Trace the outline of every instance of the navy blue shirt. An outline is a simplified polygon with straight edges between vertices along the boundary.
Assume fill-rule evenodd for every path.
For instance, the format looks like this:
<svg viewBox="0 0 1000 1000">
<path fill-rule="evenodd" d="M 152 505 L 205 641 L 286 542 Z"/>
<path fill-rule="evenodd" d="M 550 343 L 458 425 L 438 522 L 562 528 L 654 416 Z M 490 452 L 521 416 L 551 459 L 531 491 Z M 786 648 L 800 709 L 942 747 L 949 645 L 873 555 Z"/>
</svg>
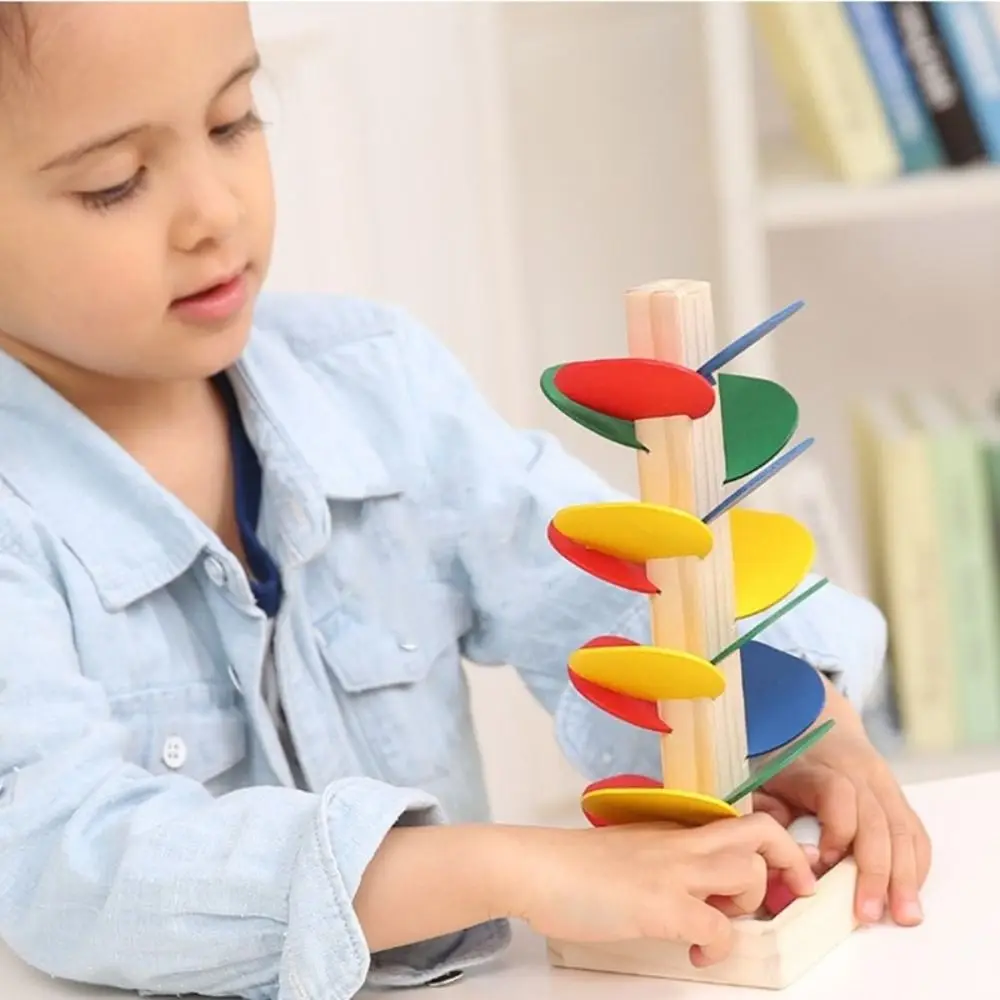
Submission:
<svg viewBox="0 0 1000 1000">
<path fill-rule="evenodd" d="M 279 569 L 257 535 L 261 505 L 263 473 L 260 461 L 245 429 L 233 389 L 228 377 L 224 374 L 214 377 L 213 382 L 226 406 L 229 422 L 231 452 L 235 485 L 235 511 L 240 537 L 250 572 L 250 584 L 258 605 L 268 617 L 273 618 L 281 607 L 282 591 Z"/>
</svg>

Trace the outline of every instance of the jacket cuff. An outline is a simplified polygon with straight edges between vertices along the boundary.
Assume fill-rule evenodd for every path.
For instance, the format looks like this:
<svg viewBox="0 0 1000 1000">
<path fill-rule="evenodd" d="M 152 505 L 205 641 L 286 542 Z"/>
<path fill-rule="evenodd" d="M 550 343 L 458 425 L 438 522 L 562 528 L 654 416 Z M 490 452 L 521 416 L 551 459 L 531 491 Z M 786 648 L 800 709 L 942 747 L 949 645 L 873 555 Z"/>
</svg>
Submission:
<svg viewBox="0 0 1000 1000">
<path fill-rule="evenodd" d="M 486 963 L 495 957 L 510 944 L 511 936 L 509 922 L 497 920 L 478 925 L 462 932 L 405 947 L 378 953 L 372 956 L 372 964 L 367 981 L 369 985 L 382 988 L 423 986 L 440 979 L 448 979 L 465 969 Z"/>
<path fill-rule="evenodd" d="M 442 824 L 446 820 L 437 799 L 421 791 L 390 786 L 372 779 L 358 777 L 336 782 L 323 791 L 316 819 L 297 857 L 297 871 L 291 881 L 287 934 L 279 974 L 279 1000 L 350 1000 L 371 979 L 416 984 L 490 957 L 506 945 L 510 934 L 503 922 L 483 925 L 453 936 L 387 952 L 390 961 L 371 954 L 353 904 L 363 873 L 393 826 Z"/>
</svg>

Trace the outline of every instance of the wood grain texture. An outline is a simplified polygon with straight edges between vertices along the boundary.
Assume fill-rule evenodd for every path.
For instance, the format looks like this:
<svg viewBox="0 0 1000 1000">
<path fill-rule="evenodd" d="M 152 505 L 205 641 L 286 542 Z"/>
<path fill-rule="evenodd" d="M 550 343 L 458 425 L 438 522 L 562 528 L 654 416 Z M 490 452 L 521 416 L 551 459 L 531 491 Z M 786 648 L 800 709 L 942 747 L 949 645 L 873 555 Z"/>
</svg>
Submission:
<svg viewBox="0 0 1000 1000">
<path fill-rule="evenodd" d="M 791 985 L 854 931 L 857 925 L 853 907 L 857 873 L 853 859 L 846 859 L 818 880 L 816 894 L 795 901 L 773 919 L 746 918 L 734 921 L 734 941 L 732 951 L 722 962 L 703 968 L 694 966 L 690 961 L 687 947 L 679 943 L 642 940 L 601 944 L 579 944 L 551 940 L 547 942 L 549 961 L 553 966 L 604 972 L 779 990 Z"/>
<path fill-rule="evenodd" d="M 714 550 L 705 560 L 694 557 L 651 561 L 647 571 L 660 593 L 650 598 L 653 644 L 683 649 L 709 659 L 736 640 L 735 599 L 728 514 L 713 522 Z M 674 731 L 661 739 L 664 785 L 722 797 L 748 777 L 741 668 L 738 650 L 719 665 L 726 677 L 726 692 L 717 699 L 660 702 L 660 715 Z M 637 421 L 636 434 L 648 451 L 638 453 L 639 490 L 642 501 L 679 508 L 700 517 L 722 501 L 725 465 L 720 408 L 717 404 L 707 416 L 693 422 L 685 416 Z M 632 289 L 625 295 L 629 355 L 654 358 L 696 368 L 716 351 L 710 286 L 706 281 L 677 280 L 658 282 Z M 750 799 L 739 803 L 740 811 L 750 811 Z"/>
</svg>

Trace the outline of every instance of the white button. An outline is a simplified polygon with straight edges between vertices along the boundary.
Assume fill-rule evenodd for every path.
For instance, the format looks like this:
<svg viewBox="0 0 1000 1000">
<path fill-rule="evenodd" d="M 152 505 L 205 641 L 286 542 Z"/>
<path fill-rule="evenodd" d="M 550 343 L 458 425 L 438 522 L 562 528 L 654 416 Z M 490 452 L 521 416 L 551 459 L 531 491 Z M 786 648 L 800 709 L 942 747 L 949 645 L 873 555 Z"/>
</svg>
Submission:
<svg viewBox="0 0 1000 1000">
<path fill-rule="evenodd" d="M 238 693 L 242 693 L 242 686 L 239 678 L 232 664 L 228 664 L 228 671 L 229 677 L 233 686 Z"/>
<path fill-rule="evenodd" d="M 398 645 L 401 650 L 407 652 L 413 652 L 418 649 L 418 645 L 411 641 L 401 640 Z"/>
<path fill-rule="evenodd" d="M 164 764 L 170 769 L 175 770 L 182 768 L 186 762 L 187 756 L 187 748 L 183 739 L 179 737 L 173 736 L 166 740 L 163 748 L 162 759 Z"/>
<path fill-rule="evenodd" d="M 210 554 L 204 559 L 204 566 L 206 573 L 213 584 L 220 587 L 225 585 L 227 577 L 225 566 L 219 558 Z"/>
</svg>

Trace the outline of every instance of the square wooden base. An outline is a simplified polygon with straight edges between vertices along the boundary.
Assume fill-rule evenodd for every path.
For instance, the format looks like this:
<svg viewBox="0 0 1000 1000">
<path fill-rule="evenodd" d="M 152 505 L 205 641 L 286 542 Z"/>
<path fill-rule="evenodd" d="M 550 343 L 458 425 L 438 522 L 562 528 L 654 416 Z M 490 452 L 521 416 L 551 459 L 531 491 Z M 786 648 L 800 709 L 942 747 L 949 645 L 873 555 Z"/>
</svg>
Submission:
<svg viewBox="0 0 1000 1000">
<path fill-rule="evenodd" d="M 853 913 L 857 871 L 853 860 L 847 858 L 819 879 L 814 895 L 795 900 L 773 919 L 741 918 L 734 921 L 736 934 L 733 950 L 725 960 L 707 968 L 697 968 L 690 963 L 687 946 L 667 942 L 639 941 L 596 945 L 550 940 L 548 944 L 549 961 L 558 967 L 779 990 L 791 984 L 852 933 L 858 924 Z"/>
</svg>

